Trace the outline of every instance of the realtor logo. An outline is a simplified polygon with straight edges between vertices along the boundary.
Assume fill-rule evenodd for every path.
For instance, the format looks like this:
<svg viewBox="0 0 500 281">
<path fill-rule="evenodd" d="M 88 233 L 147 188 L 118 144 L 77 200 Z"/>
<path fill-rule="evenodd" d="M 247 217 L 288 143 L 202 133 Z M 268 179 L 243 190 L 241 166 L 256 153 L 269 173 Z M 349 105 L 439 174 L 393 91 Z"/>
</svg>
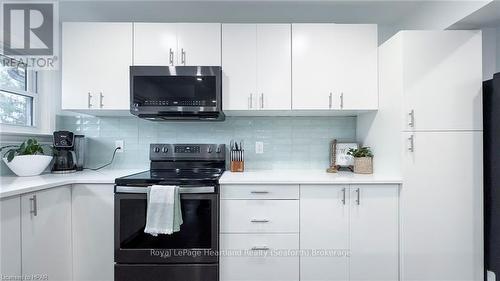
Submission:
<svg viewBox="0 0 500 281">
<path fill-rule="evenodd" d="M 3 6 L 3 36 L 4 46 L 3 50 L 5 55 L 11 55 L 16 56 L 20 55 L 37 56 L 49 56 L 54 54 L 54 3 L 5 3 Z"/>
</svg>

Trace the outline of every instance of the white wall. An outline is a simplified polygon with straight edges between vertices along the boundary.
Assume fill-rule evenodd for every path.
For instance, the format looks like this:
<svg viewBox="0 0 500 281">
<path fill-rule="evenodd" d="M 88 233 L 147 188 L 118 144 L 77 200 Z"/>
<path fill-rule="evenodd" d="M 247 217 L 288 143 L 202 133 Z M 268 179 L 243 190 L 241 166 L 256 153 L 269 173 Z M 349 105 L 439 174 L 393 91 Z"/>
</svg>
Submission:
<svg viewBox="0 0 500 281">
<path fill-rule="evenodd" d="M 484 28 L 482 29 L 483 35 L 483 80 L 487 80 L 492 78 L 493 74 L 500 72 L 500 26 L 498 27 Z"/>
</svg>

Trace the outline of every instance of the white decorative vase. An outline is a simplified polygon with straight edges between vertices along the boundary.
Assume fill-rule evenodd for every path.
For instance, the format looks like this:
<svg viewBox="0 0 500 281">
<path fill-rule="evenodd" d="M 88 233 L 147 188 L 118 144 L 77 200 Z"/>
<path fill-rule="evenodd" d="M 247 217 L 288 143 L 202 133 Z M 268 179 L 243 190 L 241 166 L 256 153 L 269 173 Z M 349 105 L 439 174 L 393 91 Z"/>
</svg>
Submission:
<svg viewBox="0 0 500 281">
<path fill-rule="evenodd" d="M 3 160 L 8 167 L 18 176 L 33 176 L 41 174 L 47 167 L 50 163 L 53 157 L 45 155 L 20 155 L 13 158 L 10 163 L 5 156 Z"/>
</svg>

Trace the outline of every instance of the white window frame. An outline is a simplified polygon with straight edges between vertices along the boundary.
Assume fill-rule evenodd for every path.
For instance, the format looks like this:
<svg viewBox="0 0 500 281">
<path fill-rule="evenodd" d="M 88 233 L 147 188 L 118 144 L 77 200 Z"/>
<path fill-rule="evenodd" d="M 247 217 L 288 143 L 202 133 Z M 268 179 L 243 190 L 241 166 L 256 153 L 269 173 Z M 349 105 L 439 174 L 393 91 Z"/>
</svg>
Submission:
<svg viewBox="0 0 500 281">
<path fill-rule="evenodd" d="M 51 92 L 54 90 L 53 87 L 51 79 L 54 73 L 44 73 L 42 74 L 38 71 L 31 70 L 27 69 L 27 91 L 23 91 L 17 90 L 0 88 L 0 90 L 10 93 L 26 96 L 32 98 L 31 119 L 31 125 L 9 124 L 4 124 L 0 123 L 0 136 L 13 135 L 38 135 L 42 136 L 51 134 L 55 126 L 54 101 L 55 100 L 47 100 L 44 94 L 44 90 L 47 91 L 48 84 Z M 41 84 L 41 79 L 47 80 L 47 85 L 43 86 Z M 46 72 L 53 72 L 51 71 L 43 71 Z M 50 77 L 44 77 L 48 75 Z"/>
</svg>

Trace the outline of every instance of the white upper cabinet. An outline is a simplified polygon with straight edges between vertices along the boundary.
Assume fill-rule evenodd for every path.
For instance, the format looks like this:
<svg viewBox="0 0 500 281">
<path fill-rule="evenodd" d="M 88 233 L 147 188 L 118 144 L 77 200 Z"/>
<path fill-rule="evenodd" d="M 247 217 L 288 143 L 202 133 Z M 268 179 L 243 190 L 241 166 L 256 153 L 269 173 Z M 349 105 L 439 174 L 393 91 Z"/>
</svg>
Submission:
<svg viewBox="0 0 500 281">
<path fill-rule="evenodd" d="M 155 65 L 164 66 L 169 65 L 174 66 L 178 65 L 195 66 L 221 66 L 221 25 L 218 23 L 134 23 L 134 65 Z"/>
<path fill-rule="evenodd" d="M 377 26 L 364 24 L 357 25 L 331 24 L 292 24 L 292 83 L 293 101 L 292 108 L 306 110 L 316 109 L 357 110 L 376 110 L 378 106 L 377 72 L 378 58 Z"/>
<path fill-rule="evenodd" d="M 333 93 L 332 84 L 336 84 L 336 77 L 332 75 L 332 68 L 334 60 L 332 49 L 335 43 L 331 26 L 331 24 L 292 24 L 292 66 L 293 70 L 292 79 L 292 86 L 293 98 L 292 109 L 328 109 L 333 106 L 333 100 L 331 96 Z M 339 104 L 337 100 L 336 107 Z"/>
<path fill-rule="evenodd" d="M 197 66 L 221 66 L 221 24 L 217 23 L 183 23 L 178 25 L 177 35 L 178 41 L 178 46 L 177 50 L 178 54 L 178 65 Z"/>
<path fill-rule="evenodd" d="M 178 54 L 177 49 L 177 25 L 173 23 L 134 23 L 133 62 L 134 65 L 159 65 L 157 66 L 173 65 L 177 64 L 177 58 Z"/>
<path fill-rule="evenodd" d="M 222 81 L 223 85 L 223 110 L 240 110 L 257 109 L 257 95 L 256 91 L 257 75 L 256 25 L 252 24 L 222 24 L 222 63 L 223 77 Z"/>
<path fill-rule="evenodd" d="M 291 110 L 291 24 L 257 24 L 257 92 L 259 99 L 259 108 L 266 110 Z"/>
<path fill-rule="evenodd" d="M 48 280 L 63 281 L 72 280 L 72 253 L 71 230 L 71 193 L 69 185 L 20 196 L 21 198 L 21 218 L 22 240 L 22 274 L 28 276 L 35 274 L 47 274 Z"/>
<path fill-rule="evenodd" d="M 222 55 L 224 107 L 225 110 L 291 110 L 291 41 L 290 24 L 223 24 Z"/>
<path fill-rule="evenodd" d="M 482 37 L 480 31 L 414 31 L 410 32 L 403 32 L 403 72 L 404 90 L 403 99 L 404 121 L 403 128 L 410 131 L 441 130 L 482 130 Z"/>
<path fill-rule="evenodd" d="M 132 23 L 93 23 L 69 22 L 63 23 L 62 42 L 63 47 L 62 78 L 62 110 L 129 110 L 129 67 L 132 63 Z"/>
</svg>

